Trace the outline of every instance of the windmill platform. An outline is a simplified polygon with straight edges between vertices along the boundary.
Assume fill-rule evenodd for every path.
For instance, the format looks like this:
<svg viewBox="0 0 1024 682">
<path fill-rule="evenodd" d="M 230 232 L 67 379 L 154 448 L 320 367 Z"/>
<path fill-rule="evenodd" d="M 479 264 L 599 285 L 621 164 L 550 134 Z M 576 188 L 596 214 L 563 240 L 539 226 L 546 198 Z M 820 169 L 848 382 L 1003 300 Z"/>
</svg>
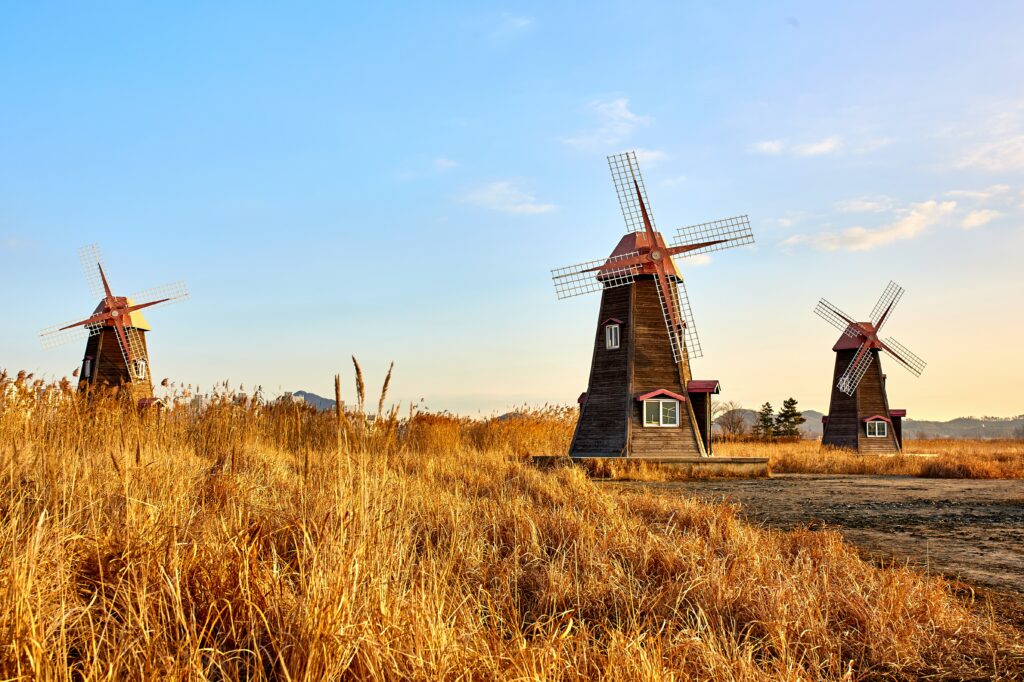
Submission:
<svg viewBox="0 0 1024 682">
<path fill-rule="evenodd" d="M 706 478 L 723 477 L 734 478 L 741 477 L 752 478 L 767 477 L 770 473 L 768 464 L 769 459 L 764 457 L 672 456 L 646 457 L 573 457 L 563 455 L 559 456 L 531 456 L 531 463 L 541 469 L 547 469 L 562 466 L 580 466 L 589 472 L 596 472 L 602 465 L 613 464 L 636 466 L 643 464 L 658 465 L 694 478 Z"/>
</svg>

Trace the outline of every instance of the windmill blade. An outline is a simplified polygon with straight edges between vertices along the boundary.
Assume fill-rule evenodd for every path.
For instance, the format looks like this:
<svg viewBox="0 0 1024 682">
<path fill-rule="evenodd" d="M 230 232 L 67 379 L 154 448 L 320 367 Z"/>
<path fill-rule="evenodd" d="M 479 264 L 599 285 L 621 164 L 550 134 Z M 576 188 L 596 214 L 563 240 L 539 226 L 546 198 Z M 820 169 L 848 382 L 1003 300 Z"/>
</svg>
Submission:
<svg viewBox="0 0 1024 682">
<path fill-rule="evenodd" d="M 878 329 L 901 298 L 905 290 L 893 281 L 890 281 L 872 311 L 870 319 L 873 326 Z"/>
<path fill-rule="evenodd" d="M 64 328 L 81 320 L 76 320 L 63 324 L 55 325 L 42 330 L 38 333 L 43 347 L 47 349 L 52 348 L 76 341 L 83 341 L 99 333 L 103 325 L 88 325 L 69 328 Z"/>
<path fill-rule="evenodd" d="M 118 328 L 123 334 L 123 339 L 121 333 L 115 334 L 130 376 L 133 381 L 144 380 L 148 369 L 145 365 L 146 356 L 140 333 L 133 327 L 124 326 Z"/>
<path fill-rule="evenodd" d="M 814 312 L 831 324 L 842 331 L 848 336 L 852 338 L 859 336 L 860 332 L 855 329 L 853 318 L 843 312 L 822 297 L 815 308 Z"/>
<path fill-rule="evenodd" d="M 847 369 L 837 383 L 837 387 L 844 393 L 852 397 L 859 383 L 866 373 L 872 362 L 873 358 L 873 354 L 867 347 L 867 341 L 861 345 Z"/>
<path fill-rule="evenodd" d="M 107 270 L 106 264 L 98 245 L 90 244 L 80 248 L 78 252 L 90 295 L 95 299 L 106 298 L 106 293 L 103 284 L 100 269 Z"/>
<path fill-rule="evenodd" d="M 686 350 L 690 359 L 702 357 L 702 350 L 696 328 L 694 324 L 692 311 L 684 280 L 680 279 L 677 283 L 677 290 L 676 292 L 679 302 L 678 306 L 681 311 L 683 319 L 685 323 L 685 340 Z"/>
<path fill-rule="evenodd" d="M 607 157 L 616 192 L 625 223 L 628 232 L 640 232 L 645 230 L 642 208 L 637 196 L 637 189 L 645 207 L 646 206 L 652 228 L 656 229 L 650 210 L 650 204 L 636 158 L 635 152 L 630 151 Z"/>
<path fill-rule="evenodd" d="M 631 284 L 641 269 L 637 263 L 623 263 L 639 257 L 640 253 L 635 251 L 601 260 L 591 261 L 552 270 L 552 277 L 558 299 L 562 299 L 615 287 Z"/>
<path fill-rule="evenodd" d="M 129 297 L 133 304 L 139 305 L 151 301 L 162 299 L 167 299 L 146 308 L 150 310 L 188 299 L 190 295 L 185 282 L 180 281 L 173 283 L 164 285 L 141 291 Z"/>
<path fill-rule="evenodd" d="M 684 356 L 683 330 L 679 329 L 675 320 L 683 321 L 678 294 L 678 290 L 670 281 L 665 289 L 668 294 L 668 301 L 661 285 L 660 275 L 655 275 L 655 285 L 669 338 L 674 360 L 678 365 Z"/>
<path fill-rule="evenodd" d="M 923 372 L 927 363 L 910 351 L 904 346 L 891 337 L 884 339 L 883 345 L 883 349 L 901 365 L 915 376 L 920 376 Z"/>
<path fill-rule="evenodd" d="M 687 257 L 734 248 L 743 245 L 754 243 L 754 238 L 747 214 L 719 220 L 690 226 L 677 228 L 675 241 L 669 246 L 674 248 L 694 244 L 701 244 L 709 242 L 720 242 L 710 244 L 682 253 L 679 257 Z"/>
</svg>

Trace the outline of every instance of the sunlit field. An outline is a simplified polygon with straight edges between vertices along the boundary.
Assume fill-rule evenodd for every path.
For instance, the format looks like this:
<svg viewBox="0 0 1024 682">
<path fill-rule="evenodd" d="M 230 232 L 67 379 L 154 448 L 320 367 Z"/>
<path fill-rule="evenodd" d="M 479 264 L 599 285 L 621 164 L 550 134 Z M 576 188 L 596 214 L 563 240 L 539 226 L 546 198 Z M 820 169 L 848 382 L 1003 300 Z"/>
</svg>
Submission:
<svg viewBox="0 0 1024 682">
<path fill-rule="evenodd" d="M 572 430 L 574 411 L 549 407 L 498 420 L 472 420 L 386 408 L 385 399 L 326 414 L 299 404 L 237 403 L 227 396 L 200 412 L 184 404 L 140 414 L 113 396 L 80 397 L 71 387 L 0 378 L 0 676 L 4 679 L 601 679 L 828 680 L 1009 677 L 1024 674 L 1024 639 L 942 580 L 899 566 L 876 568 L 833 532 L 779 532 L 746 525 L 730 506 L 603 490 L 576 467 L 536 470 L 528 454 L 565 452 Z"/>
<path fill-rule="evenodd" d="M 722 442 L 715 445 L 715 455 L 769 457 L 772 471 L 776 473 L 869 474 L 946 478 L 976 478 L 981 479 L 1004 478 L 1024 479 L 1024 440 L 961 440 L 940 439 L 936 440 L 906 440 L 903 456 L 865 456 L 847 451 L 821 447 L 817 440 L 804 440 L 796 442 Z"/>
</svg>

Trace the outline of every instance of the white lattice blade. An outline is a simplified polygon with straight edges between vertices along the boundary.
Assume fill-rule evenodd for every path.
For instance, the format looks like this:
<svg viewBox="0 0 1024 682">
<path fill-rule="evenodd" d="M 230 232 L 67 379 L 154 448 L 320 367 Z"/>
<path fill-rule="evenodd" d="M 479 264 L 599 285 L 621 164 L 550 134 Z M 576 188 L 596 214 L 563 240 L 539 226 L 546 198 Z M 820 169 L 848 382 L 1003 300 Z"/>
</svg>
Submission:
<svg viewBox="0 0 1024 682">
<path fill-rule="evenodd" d="M 845 314 L 827 300 L 822 297 L 813 311 L 822 318 L 852 338 L 858 336 L 860 332 L 853 328 L 849 323 L 853 318 Z"/>
<path fill-rule="evenodd" d="M 615 287 L 631 284 L 640 270 L 640 266 L 635 264 L 621 265 L 615 264 L 639 256 L 636 251 L 605 259 L 586 262 L 551 270 L 557 298 L 562 299 Z"/>
<path fill-rule="evenodd" d="M 733 217 L 684 227 L 677 228 L 675 241 L 669 246 L 674 247 L 724 240 L 720 243 L 702 247 L 677 255 L 683 258 L 720 251 L 754 243 L 754 235 L 747 215 Z"/>
<path fill-rule="evenodd" d="M 627 230 L 631 232 L 640 232 L 645 230 L 643 217 L 636 190 L 639 187 L 641 197 L 653 229 L 656 229 L 650 203 L 637 161 L 635 152 L 630 151 L 607 157 L 616 192 Z"/>
<path fill-rule="evenodd" d="M 673 320 L 681 320 L 678 296 L 678 289 L 669 283 L 669 293 L 671 298 L 667 301 L 656 277 L 655 280 L 655 288 L 658 294 L 664 321 L 669 338 L 674 360 L 677 364 L 681 362 L 684 352 L 683 341 L 681 331 L 675 328 Z"/>
<path fill-rule="evenodd" d="M 884 344 L 890 348 L 888 355 L 893 358 L 902 366 L 914 375 L 919 376 L 922 374 L 927 364 L 924 360 L 917 356 L 891 336 L 884 340 Z"/>
<path fill-rule="evenodd" d="M 872 362 L 874 353 L 866 349 L 866 341 L 859 348 L 849 366 L 837 383 L 837 387 L 843 392 L 852 397 L 856 389 L 866 373 Z"/>
<path fill-rule="evenodd" d="M 102 254 L 97 244 L 90 244 L 82 247 L 78 250 L 79 256 L 90 295 L 95 299 L 101 299 L 106 297 L 106 294 L 98 266 L 102 266 L 105 273 L 108 270 Z"/>
<path fill-rule="evenodd" d="M 890 281 L 886 288 L 873 308 L 870 319 L 873 326 L 877 328 L 887 310 L 891 312 L 903 295 L 905 290 L 893 281 Z"/>
<path fill-rule="evenodd" d="M 164 285 L 144 290 L 136 293 L 129 297 L 133 304 L 137 305 L 161 299 L 170 299 L 145 309 L 148 310 L 178 302 L 189 298 L 190 294 L 184 281 L 180 281 L 173 283 Z"/>
<path fill-rule="evenodd" d="M 84 341 L 99 332 L 101 327 L 82 326 L 74 327 L 67 329 L 62 328 L 81 320 L 73 320 L 63 324 L 49 327 L 40 331 L 39 336 L 42 346 L 47 349 L 57 347 L 69 343 L 77 341 Z"/>
<path fill-rule="evenodd" d="M 692 310 L 684 280 L 680 279 L 677 284 L 677 294 L 679 301 L 679 306 L 685 325 L 685 331 L 686 350 L 689 358 L 691 359 L 703 357 L 702 350 L 696 327 L 694 323 Z"/>
</svg>

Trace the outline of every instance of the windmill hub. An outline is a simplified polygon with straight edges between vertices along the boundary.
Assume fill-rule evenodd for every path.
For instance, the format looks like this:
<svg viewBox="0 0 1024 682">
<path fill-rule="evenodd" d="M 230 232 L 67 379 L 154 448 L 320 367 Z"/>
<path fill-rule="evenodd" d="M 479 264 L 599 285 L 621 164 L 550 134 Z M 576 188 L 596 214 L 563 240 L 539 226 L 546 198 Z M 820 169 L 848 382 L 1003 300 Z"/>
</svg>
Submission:
<svg viewBox="0 0 1024 682">
<path fill-rule="evenodd" d="M 662 258 L 662 254 L 660 250 L 655 249 L 650 252 L 650 258 L 655 261 L 660 261 Z"/>
</svg>

